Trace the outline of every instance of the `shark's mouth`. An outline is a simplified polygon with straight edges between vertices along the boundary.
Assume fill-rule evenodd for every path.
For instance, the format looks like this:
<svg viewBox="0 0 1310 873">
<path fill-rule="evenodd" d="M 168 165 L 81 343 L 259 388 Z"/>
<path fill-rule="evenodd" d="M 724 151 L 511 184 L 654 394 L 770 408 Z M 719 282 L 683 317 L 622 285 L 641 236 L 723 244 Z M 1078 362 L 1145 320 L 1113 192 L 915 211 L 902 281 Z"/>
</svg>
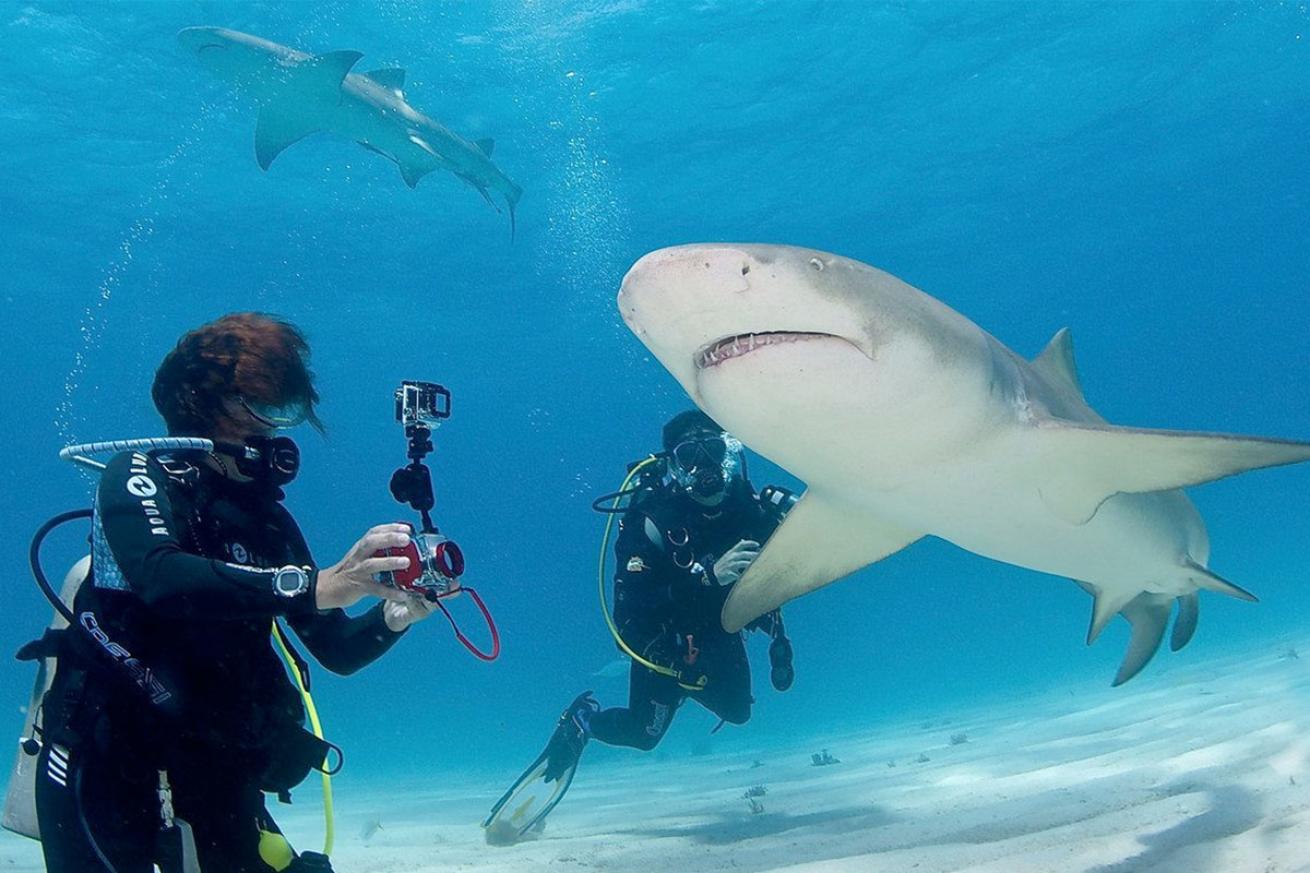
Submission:
<svg viewBox="0 0 1310 873">
<path fill-rule="evenodd" d="M 769 332 L 740 334 L 719 340 L 703 348 L 694 355 L 695 367 L 700 370 L 711 368 L 731 359 L 743 356 L 764 347 L 798 342 L 815 339 L 832 339 L 833 335 L 816 332 L 798 332 L 773 331 Z"/>
</svg>

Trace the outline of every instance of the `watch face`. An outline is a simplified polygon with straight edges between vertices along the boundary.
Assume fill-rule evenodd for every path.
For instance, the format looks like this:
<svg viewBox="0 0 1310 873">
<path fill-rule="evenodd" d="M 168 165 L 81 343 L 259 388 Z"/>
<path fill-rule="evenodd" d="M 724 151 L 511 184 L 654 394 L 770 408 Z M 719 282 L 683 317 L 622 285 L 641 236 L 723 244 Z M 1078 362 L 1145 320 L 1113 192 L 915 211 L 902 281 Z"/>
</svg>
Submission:
<svg viewBox="0 0 1310 873">
<path fill-rule="evenodd" d="M 302 569 L 291 567 L 280 569 L 274 579 L 274 585 L 277 592 L 284 596 L 293 596 L 302 592 L 307 586 L 307 577 Z"/>
</svg>

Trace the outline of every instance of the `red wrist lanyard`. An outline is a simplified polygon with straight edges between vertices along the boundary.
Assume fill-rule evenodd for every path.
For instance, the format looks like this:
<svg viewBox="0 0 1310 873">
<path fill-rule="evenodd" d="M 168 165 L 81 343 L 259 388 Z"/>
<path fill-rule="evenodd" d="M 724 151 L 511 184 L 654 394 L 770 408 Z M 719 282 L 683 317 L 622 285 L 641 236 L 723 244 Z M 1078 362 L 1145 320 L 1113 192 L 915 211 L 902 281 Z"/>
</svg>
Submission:
<svg viewBox="0 0 1310 873">
<path fill-rule="evenodd" d="M 476 590 L 468 586 L 461 586 L 453 590 L 437 596 L 436 603 L 447 619 L 460 643 L 478 659 L 489 662 L 496 660 L 500 653 L 500 640 L 497 627 L 491 614 Z M 463 591 L 469 594 L 482 615 L 491 636 L 492 648 L 490 654 L 479 650 L 461 631 L 456 621 L 442 601 L 445 598 L 453 596 Z"/>
</svg>

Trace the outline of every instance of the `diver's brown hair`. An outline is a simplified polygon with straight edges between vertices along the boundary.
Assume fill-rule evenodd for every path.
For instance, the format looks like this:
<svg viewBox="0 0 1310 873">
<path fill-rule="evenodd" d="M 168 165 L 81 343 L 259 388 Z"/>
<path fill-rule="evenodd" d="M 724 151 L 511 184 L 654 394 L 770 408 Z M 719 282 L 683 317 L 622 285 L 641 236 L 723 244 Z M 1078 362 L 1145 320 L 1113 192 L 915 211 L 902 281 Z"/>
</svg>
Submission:
<svg viewBox="0 0 1310 873">
<path fill-rule="evenodd" d="M 291 323 L 262 313 L 245 312 L 226 315 L 185 334 L 159 365 L 152 388 L 152 398 L 171 435 L 209 435 L 224 414 L 223 400 L 236 396 L 255 403 L 279 406 L 301 403 L 307 409 L 307 421 L 320 431 L 324 428 L 314 409 L 320 398 L 313 385 L 314 377 L 308 366 L 310 350 L 303 333 Z"/>
</svg>

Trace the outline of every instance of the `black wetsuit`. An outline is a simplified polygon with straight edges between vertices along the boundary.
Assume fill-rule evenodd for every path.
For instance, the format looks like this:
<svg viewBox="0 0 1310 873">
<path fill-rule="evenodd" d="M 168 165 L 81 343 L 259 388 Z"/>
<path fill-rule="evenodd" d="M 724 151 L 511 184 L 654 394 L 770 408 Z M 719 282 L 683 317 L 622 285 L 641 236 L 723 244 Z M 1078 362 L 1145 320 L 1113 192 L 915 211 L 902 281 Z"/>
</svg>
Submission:
<svg viewBox="0 0 1310 873">
<path fill-rule="evenodd" d="M 299 781 L 322 747 L 304 731 L 304 708 L 269 637 L 273 619 L 282 616 L 315 658 L 334 673 L 352 673 L 384 653 L 401 636 L 386 628 L 380 606 L 353 619 L 340 610 L 315 610 L 313 560 L 295 521 L 281 504 L 281 490 L 234 483 L 200 464 L 127 452 L 112 459 L 100 480 L 93 523 L 91 575 L 76 594 L 75 613 L 91 612 L 103 635 L 154 673 L 145 693 L 123 669 L 112 670 L 91 635 L 70 630 L 61 643 L 58 671 L 44 703 L 45 742 L 39 760 L 36 799 L 47 869 L 53 873 L 105 872 L 86 831 L 119 873 L 153 871 L 151 858 L 160 826 L 159 771 L 167 772 L 175 814 L 193 827 L 204 873 L 267 873 L 257 851 L 260 830 L 277 830 L 265 808 L 263 790 L 283 792 Z M 310 568 L 311 590 L 289 598 L 274 593 L 271 569 L 289 565 Z"/>
<path fill-rule="evenodd" d="M 753 540 L 763 545 L 780 523 L 784 508 L 764 504 L 746 481 L 738 481 L 720 506 L 707 509 L 673 487 L 659 487 L 639 493 L 622 520 L 616 546 L 615 619 L 625 643 L 654 664 L 675 666 L 688 678 L 703 674 L 707 679 L 702 691 L 686 691 L 676 679 L 632 663 L 628 707 L 605 709 L 590 718 L 590 734 L 604 743 L 651 750 L 660 742 L 682 702 L 689 697 L 728 723 L 741 724 L 749 720 L 753 696 L 743 633 L 726 633 L 719 617 L 730 586 L 720 586 L 713 577 L 713 563 L 741 540 Z M 751 624 L 748 628 L 781 633 L 781 617 L 774 611 Z"/>
</svg>

